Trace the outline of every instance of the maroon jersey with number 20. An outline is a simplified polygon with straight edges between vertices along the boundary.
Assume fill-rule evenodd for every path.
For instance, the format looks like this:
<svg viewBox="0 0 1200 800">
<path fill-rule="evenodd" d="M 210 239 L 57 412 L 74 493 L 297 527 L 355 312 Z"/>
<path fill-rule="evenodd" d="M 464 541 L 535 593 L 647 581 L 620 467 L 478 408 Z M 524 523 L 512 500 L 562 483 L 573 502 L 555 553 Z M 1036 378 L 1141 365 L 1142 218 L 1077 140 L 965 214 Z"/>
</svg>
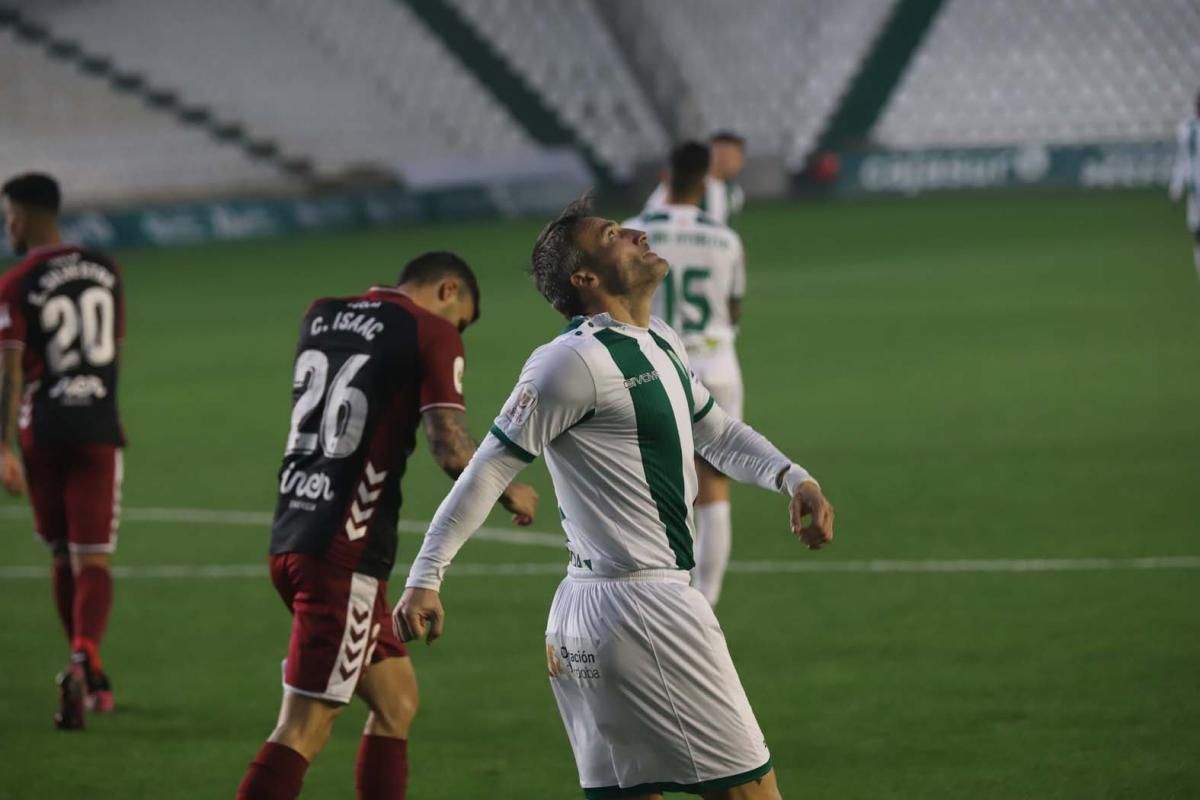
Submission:
<svg viewBox="0 0 1200 800">
<path fill-rule="evenodd" d="M 272 533 L 271 554 L 303 553 L 375 578 L 386 579 L 393 566 L 397 544 L 396 529 L 402 497 L 400 484 L 422 412 L 437 406 L 465 409 L 462 388 L 464 352 L 460 333 L 453 324 L 425 310 L 396 289 L 375 287 L 362 297 L 318 299 L 304 316 L 294 368 L 291 424 L 279 477 L 279 491 Z"/>
<path fill-rule="evenodd" d="M 117 404 L 118 349 L 125 333 L 125 309 L 122 277 L 116 263 L 99 253 L 66 244 L 35 249 L 0 279 L 0 348 L 23 348 L 24 394 L 21 415 L 22 446 L 27 452 L 36 446 L 124 445 Z"/>
</svg>

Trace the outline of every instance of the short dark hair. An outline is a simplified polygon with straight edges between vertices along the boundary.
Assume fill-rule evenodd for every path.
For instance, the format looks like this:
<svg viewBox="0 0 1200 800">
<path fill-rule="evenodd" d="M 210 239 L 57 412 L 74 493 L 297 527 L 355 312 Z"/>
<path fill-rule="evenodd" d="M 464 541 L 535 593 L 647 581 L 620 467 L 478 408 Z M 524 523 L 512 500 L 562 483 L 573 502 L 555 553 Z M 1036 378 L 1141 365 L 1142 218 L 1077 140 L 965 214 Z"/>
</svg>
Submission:
<svg viewBox="0 0 1200 800">
<path fill-rule="evenodd" d="M 688 141 L 679 145 L 672 151 L 670 159 L 670 189 L 673 196 L 696 191 L 702 184 L 710 166 L 711 155 L 709 147 L 697 141 Z"/>
<path fill-rule="evenodd" d="M 556 218 L 546 225 L 537 238 L 531 256 L 530 273 L 537 288 L 556 310 L 568 318 L 584 314 L 584 306 L 577 290 L 571 283 L 571 277 L 582 265 L 585 255 L 577 240 L 577 226 L 586 217 L 593 215 L 591 194 L 586 194 L 568 205 Z"/>
<path fill-rule="evenodd" d="M 0 187 L 0 193 L 7 197 L 12 204 L 39 211 L 57 214 L 61 206 L 61 193 L 57 181 L 47 173 L 29 172 L 12 177 Z"/>
<path fill-rule="evenodd" d="M 406 264 L 399 275 L 398 284 L 412 283 L 418 285 L 427 285 L 451 276 L 457 278 L 466 286 L 474 301 L 475 311 L 472 321 L 478 321 L 481 312 L 480 291 L 476 276 L 466 261 L 456 254 L 448 251 L 430 251 L 415 257 Z"/>
<path fill-rule="evenodd" d="M 734 144 L 744 149 L 746 145 L 746 141 L 744 137 L 737 133 L 730 130 L 720 130 L 713 133 L 709 138 L 710 143 L 721 143 Z"/>
</svg>

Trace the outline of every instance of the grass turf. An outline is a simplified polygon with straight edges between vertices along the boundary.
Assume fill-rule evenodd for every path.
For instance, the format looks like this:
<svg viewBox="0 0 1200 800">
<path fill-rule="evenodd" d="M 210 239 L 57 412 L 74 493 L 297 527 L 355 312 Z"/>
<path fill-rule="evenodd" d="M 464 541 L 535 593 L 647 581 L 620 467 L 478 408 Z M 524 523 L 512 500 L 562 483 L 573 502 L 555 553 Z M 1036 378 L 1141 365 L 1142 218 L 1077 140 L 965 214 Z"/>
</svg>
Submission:
<svg viewBox="0 0 1200 800">
<path fill-rule="evenodd" d="M 1200 556 L 1200 294 L 1179 212 L 1155 194 L 962 195 L 835 205 L 757 205 L 743 218 L 751 281 L 741 342 L 749 421 L 815 472 L 840 510 L 835 547 L 814 556 L 789 539 L 783 500 L 751 489 L 735 489 L 735 560 L 799 560 Z M 770 744 L 785 795 L 830 798 L 1194 797 L 1200 795 L 1200 573 L 1192 570 L 1006 574 L 730 574 L 720 613 L 735 659 Z M 529 352 L 562 326 L 520 275 L 537 222 L 498 222 L 122 253 L 131 310 L 121 398 L 128 431 L 126 506 L 269 511 L 288 414 L 290 366 L 299 315 L 314 296 L 353 292 L 393 277 L 407 257 L 429 247 L 457 249 L 478 268 L 483 288 L 483 320 L 467 334 L 467 390 L 473 428 L 482 435 Z M 228 798 L 274 719 L 288 620 L 265 578 L 119 580 L 106 655 L 120 709 L 79 736 L 52 731 L 53 675 L 67 656 L 44 579 L 0 578 L 4 687 L 0 692 L 0 798 Z M 556 578 L 452 576 L 445 587 L 449 633 L 437 646 L 414 648 L 423 702 L 411 743 L 413 798 L 578 798 L 573 762 L 545 680 L 541 632 Z M 130 522 L 122 526 L 120 565 L 264 563 L 265 527 Z M 306 797 L 350 798 L 361 708 L 350 708 L 306 781 Z M 406 519 L 427 519 L 449 486 L 420 451 L 406 476 Z M 6 566 L 45 564 L 15 500 L 0 505 Z M 563 562 L 559 550 L 480 541 L 466 547 L 460 563 Z M 551 488 L 540 462 L 528 471 L 544 497 L 540 530 L 555 531 Z M 401 557 L 412 557 L 420 539 L 403 535 Z"/>
</svg>

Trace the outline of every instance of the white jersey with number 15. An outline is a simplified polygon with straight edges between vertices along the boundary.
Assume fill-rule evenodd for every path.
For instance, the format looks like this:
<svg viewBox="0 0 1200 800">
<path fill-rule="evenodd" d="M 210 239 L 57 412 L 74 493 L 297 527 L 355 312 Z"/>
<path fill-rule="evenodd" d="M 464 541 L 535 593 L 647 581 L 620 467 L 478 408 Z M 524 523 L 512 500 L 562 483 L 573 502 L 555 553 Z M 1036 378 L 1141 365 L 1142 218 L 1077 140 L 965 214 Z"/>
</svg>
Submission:
<svg viewBox="0 0 1200 800">
<path fill-rule="evenodd" d="M 670 271 L 655 296 L 653 313 L 659 316 L 679 334 L 690 353 L 698 355 L 732 347 L 737 332 L 729 314 L 729 300 L 741 298 L 745 291 L 744 247 L 738 234 L 726 226 L 716 222 L 695 206 L 670 205 L 649 211 L 624 223 L 625 227 L 646 231 L 650 247 L 670 264 Z"/>
</svg>

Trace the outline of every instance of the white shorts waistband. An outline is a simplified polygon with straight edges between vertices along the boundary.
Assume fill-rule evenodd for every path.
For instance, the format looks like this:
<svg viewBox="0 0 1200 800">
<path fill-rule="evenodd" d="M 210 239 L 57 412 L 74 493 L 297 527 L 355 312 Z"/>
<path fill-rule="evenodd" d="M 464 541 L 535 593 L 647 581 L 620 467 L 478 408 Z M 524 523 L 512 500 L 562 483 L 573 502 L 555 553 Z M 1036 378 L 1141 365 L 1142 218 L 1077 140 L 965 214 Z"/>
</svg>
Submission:
<svg viewBox="0 0 1200 800">
<path fill-rule="evenodd" d="M 686 583 L 690 582 L 690 573 L 684 570 L 672 569 L 652 569 L 640 570 L 615 576 L 601 576 L 584 569 L 569 566 L 567 578 L 574 581 L 589 582 L 673 582 Z"/>
</svg>

